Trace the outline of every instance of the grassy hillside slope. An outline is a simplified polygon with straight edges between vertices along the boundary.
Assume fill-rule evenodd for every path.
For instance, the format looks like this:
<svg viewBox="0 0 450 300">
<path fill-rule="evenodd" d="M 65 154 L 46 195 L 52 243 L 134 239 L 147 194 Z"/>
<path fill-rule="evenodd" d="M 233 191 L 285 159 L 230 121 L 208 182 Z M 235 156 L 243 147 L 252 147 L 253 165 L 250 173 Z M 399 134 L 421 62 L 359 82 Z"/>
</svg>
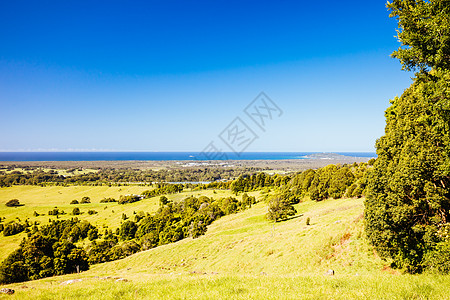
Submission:
<svg viewBox="0 0 450 300">
<path fill-rule="evenodd" d="M 22 221 L 28 219 L 30 223 L 37 221 L 41 224 L 48 224 L 49 219 L 56 220 L 56 216 L 49 216 L 48 211 L 52 210 L 56 207 L 67 214 L 58 216 L 59 219 L 64 219 L 76 217 L 80 219 L 88 221 L 99 228 L 100 231 L 106 227 L 114 230 L 120 226 L 122 219 L 122 214 L 126 214 L 128 217 L 133 218 L 133 213 L 144 212 L 154 213 L 159 207 L 159 197 L 155 197 L 129 204 L 121 205 L 117 203 L 99 203 L 104 198 L 112 197 L 118 200 L 120 195 L 135 194 L 140 194 L 144 191 L 153 188 L 146 186 L 123 186 L 119 187 L 95 186 L 52 186 L 44 187 L 27 185 L 25 186 L 15 186 L 4 188 L 0 188 L 0 217 L 5 218 L 2 222 L 17 221 L 17 217 Z M 0 232 L 0 261 L 7 257 L 7 255 L 17 248 L 20 242 L 27 234 L 23 233 L 12 236 L 5 237 Z M 207 191 L 187 191 L 179 194 L 167 195 L 168 198 L 173 201 L 179 201 L 191 195 L 198 196 L 200 193 L 209 197 L 227 197 L 232 195 L 231 191 L 219 190 L 215 192 L 211 190 Z M 71 205 L 70 202 L 75 199 L 79 201 L 85 196 L 90 197 L 92 203 L 86 204 Z M 17 207 L 8 207 L 5 205 L 9 200 L 17 198 L 23 206 Z M 75 207 L 79 208 L 82 214 L 77 216 L 72 215 L 72 211 Z M 88 210 L 95 210 L 98 214 L 88 215 Z M 41 215 L 36 217 L 32 214 L 36 211 Z"/>
<path fill-rule="evenodd" d="M 270 223 L 265 220 L 266 204 L 260 203 L 245 212 L 223 217 L 209 226 L 207 234 L 197 239 L 187 239 L 139 253 L 122 260 L 93 266 L 89 271 L 79 274 L 67 275 L 7 286 L 16 290 L 15 295 L 8 298 L 29 299 L 186 299 L 350 299 L 358 298 L 370 299 L 450 299 L 450 280 L 449 276 L 413 275 L 401 275 L 387 267 L 374 253 L 363 237 L 363 199 L 344 199 L 319 202 L 307 201 L 296 206 L 300 216 L 278 223 Z M 336 272 L 335 276 L 323 275 L 330 268 Z M 69 285 L 61 282 L 72 279 L 82 279 Z M 312 225 L 306 226 L 308 216 Z M 117 281 L 117 277 L 128 280 Z"/>
</svg>

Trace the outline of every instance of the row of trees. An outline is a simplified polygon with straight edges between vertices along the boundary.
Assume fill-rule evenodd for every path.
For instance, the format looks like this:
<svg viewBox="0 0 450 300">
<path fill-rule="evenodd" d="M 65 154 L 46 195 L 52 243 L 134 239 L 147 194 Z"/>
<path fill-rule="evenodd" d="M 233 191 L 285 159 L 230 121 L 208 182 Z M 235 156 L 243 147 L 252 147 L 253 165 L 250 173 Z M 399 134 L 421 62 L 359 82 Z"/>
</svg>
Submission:
<svg viewBox="0 0 450 300">
<path fill-rule="evenodd" d="M 147 198 L 158 196 L 166 194 L 171 194 L 178 193 L 183 191 L 183 185 L 181 184 L 157 184 L 157 188 L 153 189 L 154 190 L 149 190 L 142 192 L 142 195 Z"/>
<path fill-rule="evenodd" d="M 273 175 L 269 175 L 264 172 L 258 172 L 260 173 L 253 174 L 249 176 L 245 175 L 239 177 L 231 183 L 230 187 L 231 191 L 237 194 L 239 192 L 247 192 L 260 189 L 266 187 L 279 187 L 285 184 L 290 180 L 290 176 L 284 176 L 277 174 Z"/>
<path fill-rule="evenodd" d="M 172 182 L 205 182 L 225 180 L 230 180 L 241 175 L 248 175 L 260 170 L 257 168 L 238 168 L 213 167 L 209 168 L 190 168 L 168 169 L 155 170 L 111 169 L 101 169 L 96 172 L 92 172 L 84 174 L 62 176 L 53 170 L 43 171 L 39 169 L 32 171 L 14 171 L 10 173 L 0 172 L 0 187 L 16 185 L 40 185 L 45 183 L 60 184 L 72 184 L 83 185 L 120 183 L 122 184 L 133 183 Z"/>
<path fill-rule="evenodd" d="M 299 173 L 292 177 L 289 181 L 281 180 L 279 181 L 285 183 L 280 187 L 279 192 L 269 200 L 266 218 L 273 221 L 283 220 L 298 213 L 293 205 L 300 202 L 304 198 L 309 196 L 311 200 L 320 201 L 329 198 L 338 199 L 344 197 L 361 197 L 365 192 L 367 180 L 367 176 L 375 160 L 371 159 L 368 163 L 364 163 L 349 165 L 330 165 L 316 170 L 310 169 Z"/>
<path fill-rule="evenodd" d="M 284 200 L 292 204 L 299 203 L 305 196 L 309 196 L 313 200 L 320 201 L 329 198 L 338 199 L 344 197 L 360 197 L 364 195 L 367 183 L 367 175 L 374 160 L 369 163 L 364 163 L 349 165 L 330 165 L 316 170 L 310 169 L 297 174 L 286 184 L 282 186 L 281 191 L 279 195 L 280 199 Z"/>
</svg>

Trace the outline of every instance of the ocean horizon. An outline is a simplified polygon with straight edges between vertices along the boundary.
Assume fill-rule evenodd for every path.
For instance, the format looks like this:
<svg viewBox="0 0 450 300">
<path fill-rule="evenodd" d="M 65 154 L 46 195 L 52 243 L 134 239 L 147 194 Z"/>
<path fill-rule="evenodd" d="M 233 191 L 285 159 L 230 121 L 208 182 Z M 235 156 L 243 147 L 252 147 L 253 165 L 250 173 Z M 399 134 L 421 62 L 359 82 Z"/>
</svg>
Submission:
<svg viewBox="0 0 450 300">
<path fill-rule="evenodd" d="M 376 152 L 246 152 L 238 154 L 231 152 L 224 152 L 219 155 L 215 153 L 191 152 L 0 152 L 0 161 L 185 161 L 200 160 L 204 161 L 209 160 L 276 160 L 299 159 L 309 159 L 308 156 L 318 154 L 336 154 L 351 157 L 363 157 L 365 158 L 376 157 Z"/>
</svg>

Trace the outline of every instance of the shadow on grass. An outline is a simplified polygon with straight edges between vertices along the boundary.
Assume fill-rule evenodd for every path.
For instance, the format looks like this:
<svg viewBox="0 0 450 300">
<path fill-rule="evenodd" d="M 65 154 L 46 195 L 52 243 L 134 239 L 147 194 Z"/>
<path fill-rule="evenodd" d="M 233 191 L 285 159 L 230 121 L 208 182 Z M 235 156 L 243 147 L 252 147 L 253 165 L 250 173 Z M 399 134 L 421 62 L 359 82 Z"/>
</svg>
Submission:
<svg viewBox="0 0 450 300">
<path fill-rule="evenodd" d="M 276 223 L 282 222 L 298 218 L 303 216 L 303 214 L 299 214 L 299 215 L 290 216 L 290 217 L 280 220 L 276 221 Z"/>
</svg>

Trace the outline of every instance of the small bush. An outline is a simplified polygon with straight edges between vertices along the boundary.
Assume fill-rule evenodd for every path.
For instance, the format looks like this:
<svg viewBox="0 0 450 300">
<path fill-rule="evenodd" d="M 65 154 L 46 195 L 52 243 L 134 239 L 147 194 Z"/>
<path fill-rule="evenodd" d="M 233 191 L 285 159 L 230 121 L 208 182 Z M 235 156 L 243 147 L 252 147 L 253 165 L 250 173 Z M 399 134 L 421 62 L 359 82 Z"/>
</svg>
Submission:
<svg viewBox="0 0 450 300">
<path fill-rule="evenodd" d="M 7 207 L 16 207 L 21 206 L 21 205 L 18 199 L 11 199 L 13 200 L 9 200 L 6 204 Z"/>
<path fill-rule="evenodd" d="M 85 196 L 86 197 L 83 197 L 80 203 L 82 204 L 91 203 L 90 200 L 90 198 Z"/>
<path fill-rule="evenodd" d="M 17 234 L 21 232 L 25 229 L 24 225 L 23 225 L 19 223 L 12 222 L 10 223 L 5 225 L 3 232 L 4 237 L 5 236 L 9 236 Z"/>
<path fill-rule="evenodd" d="M 77 207 L 73 209 L 72 214 L 75 215 L 79 215 L 81 213 L 79 208 Z"/>
<path fill-rule="evenodd" d="M 64 211 L 61 211 L 57 208 L 54 209 L 48 212 L 48 215 L 54 215 L 56 216 L 65 214 Z"/>
<path fill-rule="evenodd" d="M 90 215 L 97 214 L 97 211 L 93 210 L 88 210 L 88 214 Z"/>
<path fill-rule="evenodd" d="M 74 199 L 76 200 L 73 200 L 69 203 L 72 204 L 79 204 L 78 200 Z"/>
<path fill-rule="evenodd" d="M 165 196 L 161 196 L 160 199 L 160 206 L 162 207 L 168 204 L 169 203 L 169 199 Z"/>
<path fill-rule="evenodd" d="M 113 198 L 105 198 L 101 200 L 100 199 L 100 203 L 106 203 L 113 202 L 117 202 L 117 200 Z"/>
<path fill-rule="evenodd" d="M 119 199 L 118 204 L 124 204 L 136 202 L 141 200 L 142 198 L 140 196 L 136 195 L 127 195 L 125 196 L 121 195 Z"/>
</svg>

